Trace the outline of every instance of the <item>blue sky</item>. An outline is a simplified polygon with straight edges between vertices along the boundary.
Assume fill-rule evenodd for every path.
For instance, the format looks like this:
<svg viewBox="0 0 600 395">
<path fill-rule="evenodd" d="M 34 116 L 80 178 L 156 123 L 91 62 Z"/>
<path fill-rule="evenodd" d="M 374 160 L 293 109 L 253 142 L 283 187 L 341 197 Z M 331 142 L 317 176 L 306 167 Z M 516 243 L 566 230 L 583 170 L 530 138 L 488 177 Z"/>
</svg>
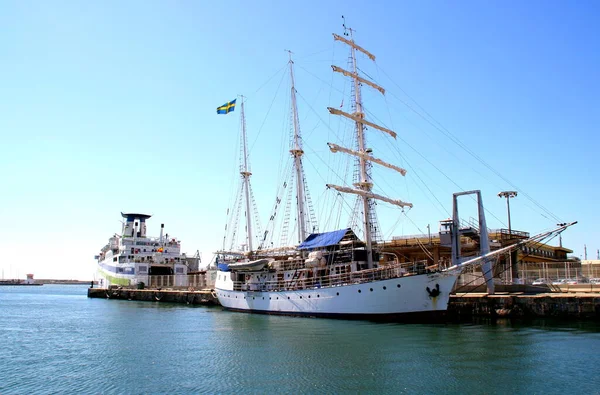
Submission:
<svg viewBox="0 0 600 395">
<path fill-rule="evenodd" d="M 348 53 L 340 43 L 334 44 L 331 33 L 342 34 L 341 14 L 356 31 L 356 41 L 378 57 L 375 65 L 361 57 L 359 68 L 388 90 L 385 98 L 365 88 L 364 99 L 369 115 L 399 133 L 396 143 L 375 134 L 368 135 L 376 154 L 387 160 L 397 159 L 410 171 L 406 179 L 378 171 L 374 174 L 393 196 L 416 204 L 405 216 L 382 206 L 380 217 L 386 236 L 420 233 L 430 224 L 433 230 L 451 209 L 451 193 L 459 190 L 482 189 L 490 228 L 506 227 L 506 203 L 495 194 L 516 188 L 522 193 L 511 201 L 512 228 L 537 233 L 560 221 L 580 221 L 563 236 L 563 244 L 582 256 L 584 243 L 593 259 L 600 244 L 595 198 L 598 194 L 597 157 L 600 127 L 600 28 L 597 23 L 600 7 L 595 1 L 478 1 L 270 2 L 144 1 L 0 1 L 0 116 L 2 189 L 0 195 L 1 245 L 0 267 L 8 278 L 31 272 L 39 278 L 93 278 L 94 256 L 112 234 L 120 231 L 120 211 L 136 211 L 151 214 L 149 233 L 158 235 L 160 224 L 183 241 L 183 250 L 191 254 L 199 249 L 206 264 L 222 241 L 227 209 L 236 181 L 240 113 L 216 116 L 215 108 L 241 94 L 247 95 L 247 119 L 253 174 L 252 181 L 263 225 L 270 214 L 278 181 L 276 170 L 286 158 L 287 129 L 286 48 L 294 52 L 298 104 L 305 145 L 307 175 L 320 224 L 328 224 L 325 185 L 332 172 L 324 169 L 329 154 L 324 143 L 340 136 L 347 125 L 327 114 L 326 106 L 348 105 L 348 85 L 329 68 L 332 62 L 344 67 Z M 448 138 L 448 133 L 492 168 L 494 172 Z"/>
</svg>

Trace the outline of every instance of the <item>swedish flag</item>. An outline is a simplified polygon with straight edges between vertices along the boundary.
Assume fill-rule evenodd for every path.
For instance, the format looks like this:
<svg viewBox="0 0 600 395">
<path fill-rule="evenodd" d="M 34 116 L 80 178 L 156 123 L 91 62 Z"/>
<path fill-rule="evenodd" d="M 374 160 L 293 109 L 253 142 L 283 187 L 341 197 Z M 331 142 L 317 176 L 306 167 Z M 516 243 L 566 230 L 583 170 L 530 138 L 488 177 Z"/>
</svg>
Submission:
<svg viewBox="0 0 600 395">
<path fill-rule="evenodd" d="M 227 114 L 230 112 L 234 111 L 236 103 L 236 99 L 233 100 L 217 108 L 217 114 Z"/>
</svg>

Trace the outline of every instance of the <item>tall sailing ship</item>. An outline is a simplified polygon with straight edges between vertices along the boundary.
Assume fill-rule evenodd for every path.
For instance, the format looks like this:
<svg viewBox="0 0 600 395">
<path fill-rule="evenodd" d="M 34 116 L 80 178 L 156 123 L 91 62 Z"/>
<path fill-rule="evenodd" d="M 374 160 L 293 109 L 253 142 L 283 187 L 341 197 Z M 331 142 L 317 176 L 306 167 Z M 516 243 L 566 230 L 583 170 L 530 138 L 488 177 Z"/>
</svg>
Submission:
<svg viewBox="0 0 600 395">
<path fill-rule="evenodd" d="M 383 88 L 358 74 L 356 51 L 361 52 L 373 61 L 376 57 L 354 42 L 352 29 L 348 29 L 344 36 L 333 34 L 334 39 L 350 47 L 351 71 L 332 65 L 333 71 L 350 78 L 353 84 L 353 114 L 329 107 L 329 113 L 354 121 L 357 150 L 328 143 L 331 152 L 338 152 L 353 156 L 358 160 L 359 178 L 352 187 L 327 184 L 327 187 L 342 193 L 356 195 L 362 212 L 362 241 L 351 227 L 323 233 L 315 233 L 308 225 L 305 192 L 301 142 L 296 103 L 292 59 L 290 65 L 293 136 L 291 150 L 295 172 L 297 236 L 300 242 L 297 246 L 274 249 L 252 248 L 252 237 L 248 180 L 250 174 L 246 168 L 241 170 L 242 179 L 246 186 L 246 222 L 248 249 L 242 254 L 220 254 L 215 288 L 219 301 L 225 309 L 243 312 L 317 317 L 388 320 L 429 319 L 444 313 L 447 309 L 450 294 L 464 266 L 481 263 L 488 286 L 493 287 L 490 258 L 495 254 L 505 253 L 506 249 L 490 253 L 483 205 L 479 190 L 454 194 L 454 215 L 451 230 L 453 253 L 452 266 L 444 270 L 426 268 L 385 260 L 373 236 L 376 231 L 375 200 L 382 201 L 401 208 L 412 207 L 410 203 L 374 193 L 370 167 L 375 164 L 405 175 L 406 170 L 375 157 L 366 146 L 365 127 L 396 137 L 395 132 L 365 119 L 361 98 L 361 88 L 364 84 L 384 94 Z M 475 194 L 479 203 L 480 256 L 469 260 L 461 258 L 457 197 L 467 194 Z M 245 144 L 245 125 L 242 106 L 243 140 Z M 243 164 L 247 161 L 245 145 Z M 509 248 L 518 248 L 520 244 Z"/>
</svg>

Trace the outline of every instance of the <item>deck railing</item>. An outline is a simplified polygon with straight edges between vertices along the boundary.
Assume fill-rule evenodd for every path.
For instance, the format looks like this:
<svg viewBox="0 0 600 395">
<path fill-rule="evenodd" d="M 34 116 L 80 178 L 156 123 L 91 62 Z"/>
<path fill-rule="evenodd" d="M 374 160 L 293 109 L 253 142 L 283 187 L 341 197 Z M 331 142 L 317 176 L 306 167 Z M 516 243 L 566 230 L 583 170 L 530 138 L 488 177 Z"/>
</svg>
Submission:
<svg viewBox="0 0 600 395">
<path fill-rule="evenodd" d="M 255 291 L 259 292 L 268 291 L 290 291 L 308 289 L 315 289 L 338 286 L 339 285 L 358 284 L 420 274 L 425 272 L 424 266 L 418 262 L 407 264 L 392 264 L 373 269 L 368 269 L 355 272 L 306 277 L 308 273 L 313 274 L 309 271 L 297 271 L 292 278 L 268 281 L 253 281 L 251 277 L 248 281 L 234 281 L 234 290 L 239 291 Z"/>
</svg>

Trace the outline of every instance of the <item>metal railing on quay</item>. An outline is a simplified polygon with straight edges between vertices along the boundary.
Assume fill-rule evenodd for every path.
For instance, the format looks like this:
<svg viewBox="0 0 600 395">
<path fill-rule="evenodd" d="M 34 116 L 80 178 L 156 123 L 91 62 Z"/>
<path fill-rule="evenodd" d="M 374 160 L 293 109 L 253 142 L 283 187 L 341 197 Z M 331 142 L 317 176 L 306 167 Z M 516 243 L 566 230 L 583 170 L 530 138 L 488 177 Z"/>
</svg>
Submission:
<svg viewBox="0 0 600 395">
<path fill-rule="evenodd" d="M 503 265 L 496 264 L 494 268 L 494 279 L 497 284 L 508 285 L 530 285 L 548 288 L 552 292 L 600 292 L 600 267 L 594 267 L 590 265 L 583 265 L 579 262 L 569 261 L 565 262 L 520 262 L 516 265 L 517 271 L 515 272 L 513 267 L 507 263 Z M 477 286 L 485 283 L 480 267 L 474 266 L 464 269 L 457 282 L 457 286 L 471 285 Z"/>
<path fill-rule="evenodd" d="M 570 262 L 549 262 L 523 263 L 521 261 L 518 265 L 518 277 L 523 283 L 544 282 L 556 283 L 553 285 L 595 285 L 600 286 L 600 267 L 592 267 L 592 265 L 583 265 L 579 262 Z M 512 273 L 513 281 L 516 276 Z"/>
<path fill-rule="evenodd" d="M 184 290 L 182 289 L 193 290 L 197 290 L 210 289 L 214 288 L 214 281 L 204 274 L 195 274 L 193 275 L 156 275 L 148 276 L 148 284 L 144 284 L 149 288 L 166 288 Z"/>
</svg>

